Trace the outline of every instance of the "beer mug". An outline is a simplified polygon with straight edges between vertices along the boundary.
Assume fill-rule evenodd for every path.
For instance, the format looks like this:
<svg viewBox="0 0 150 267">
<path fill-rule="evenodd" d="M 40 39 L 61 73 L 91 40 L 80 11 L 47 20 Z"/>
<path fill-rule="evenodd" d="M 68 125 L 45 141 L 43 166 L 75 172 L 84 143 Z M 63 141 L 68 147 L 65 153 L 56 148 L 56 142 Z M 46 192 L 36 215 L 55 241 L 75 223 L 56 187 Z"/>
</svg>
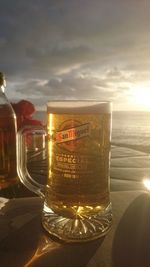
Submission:
<svg viewBox="0 0 150 267">
<path fill-rule="evenodd" d="M 110 228 L 112 221 L 112 211 L 110 197 L 110 190 L 109 186 L 110 180 L 109 174 L 110 164 L 110 149 L 111 127 L 111 102 L 89 101 L 78 101 L 66 100 L 64 101 L 50 101 L 47 105 L 47 128 L 45 132 L 44 129 L 27 127 L 22 129 L 18 134 L 17 157 L 18 173 L 21 180 L 27 188 L 36 193 L 43 198 L 42 224 L 49 233 L 67 242 L 81 242 L 96 239 L 106 234 Z M 27 169 L 26 156 L 26 140 L 29 133 L 35 134 L 38 133 L 45 134 L 46 138 L 47 154 L 47 180 L 45 186 L 40 184 L 31 177 Z"/>
</svg>

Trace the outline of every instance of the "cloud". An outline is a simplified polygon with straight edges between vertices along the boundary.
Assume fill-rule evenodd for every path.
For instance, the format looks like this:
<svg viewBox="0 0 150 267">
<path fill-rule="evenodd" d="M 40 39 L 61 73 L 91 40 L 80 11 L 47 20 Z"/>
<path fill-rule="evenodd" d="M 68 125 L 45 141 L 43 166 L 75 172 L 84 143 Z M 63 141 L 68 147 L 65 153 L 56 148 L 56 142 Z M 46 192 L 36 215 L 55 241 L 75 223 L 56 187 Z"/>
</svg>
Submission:
<svg viewBox="0 0 150 267">
<path fill-rule="evenodd" d="M 76 98 L 90 97 L 92 91 L 93 97 L 97 95 L 97 98 L 100 93 L 100 92 L 105 91 L 105 87 L 107 90 L 107 84 L 105 81 L 91 77 L 76 76 L 70 77 L 69 73 L 61 76 L 52 78 L 46 82 L 38 81 L 30 81 L 27 83 L 21 84 L 21 83 L 16 86 L 16 91 L 21 94 L 23 95 L 28 94 L 37 96 L 40 95 L 47 98 L 48 96 L 51 98 L 61 98 L 65 97 Z"/>
<path fill-rule="evenodd" d="M 120 99 L 126 95 L 127 90 L 129 90 L 133 83 L 149 80 L 150 70 L 150 51 L 149 47 L 150 37 L 147 33 L 149 32 L 150 14 L 150 2 L 147 0 L 142 1 L 134 0 L 129 1 L 117 0 L 100 1 L 98 0 L 82 0 L 74 1 L 64 0 L 60 1 L 38 0 L 32 0 L 28 1 L 18 0 L 11 1 L 7 0 L 1 0 L 0 3 L 0 70 L 5 72 L 9 82 L 8 94 L 10 98 L 17 99 L 23 97 L 27 97 L 39 104 L 41 95 L 43 104 L 47 98 L 62 97 L 78 98 L 91 97 L 101 97 L 109 99 Z"/>
<path fill-rule="evenodd" d="M 126 93 L 128 90 L 129 83 L 127 77 L 126 79 L 127 74 L 120 71 L 116 68 L 105 70 L 100 76 L 98 71 L 93 72 L 87 71 L 82 72 L 82 71 L 78 69 L 58 76 L 54 76 L 48 80 L 39 80 L 41 79 L 30 80 L 27 82 L 21 81 L 15 85 L 15 89 L 20 98 L 25 98 L 26 95 L 30 96 L 30 98 L 34 104 L 42 106 L 46 104 L 48 100 L 57 99 L 63 99 L 67 98 L 72 99 L 92 99 L 90 98 L 96 99 L 107 100 L 115 102 L 117 98 L 123 97 L 125 98 Z M 120 82 L 120 77 L 122 77 L 122 82 Z"/>
<path fill-rule="evenodd" d="M 1 63 L 9 74 L 30 75 L 31 70 L 35 76 L 47 74 L 54 69 L 58 70 L 60 68 L 77 63 L 81 64 L 89 61 L 93 61 L 98 59 L 103 61 L 107 59 L 111 61 L 112 55 L 114 60 L 114 55 L 118 50 L 118 57 L 122 48 L 125 52 L 127 47 L 130 43 L 130 49 L 134 45 L 135 35 L 139 35 L 138 30 L 130 31 L 129 26 L 134 28 L 135 21 L 135 16 L 131 16 L 135 14 L 135 9 L 133 3 L 124 4 L 122 0 L 120 4 L 115 1 L 100 1 L 96 0 L 92 1 L 59 1 L 57 4 L 53 1 L 21 1 L 16 0 L 11 3 L 7 0 L 2 0 L 0 5 L 1 11 L 0 21 L 1 25 L 1 38 L 6 41 L 1 51 L 2 58 Z M 144 24 L 143 20 L 140 20 L 140 27 Z M 138 4 L 137 9 L 138 12 Z"/>
</svg>

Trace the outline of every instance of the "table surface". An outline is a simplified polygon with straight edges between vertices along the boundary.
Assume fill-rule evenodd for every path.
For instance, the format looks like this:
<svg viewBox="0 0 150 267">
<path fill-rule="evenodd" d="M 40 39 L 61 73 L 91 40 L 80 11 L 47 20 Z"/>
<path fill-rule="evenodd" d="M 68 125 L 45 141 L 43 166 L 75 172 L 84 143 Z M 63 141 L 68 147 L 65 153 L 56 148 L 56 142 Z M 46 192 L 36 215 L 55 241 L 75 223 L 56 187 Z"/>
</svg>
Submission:
<svg viewBox="0 0 150 267">
<path fill-rule="evenodd" d="M 41 212 L 43 203 L 40 198 L 34 197 L 19 198 L 11 200 L 0 198 L 0 266 L 5 267 L 83 267 L 150 267 L 150 261 L 150 194 L 144 188 L 142 181 L 142 177 L 148 177 L 150 172 L 150 167 L 149 154 L 132 150 L 127 148 L 117 147 L 112 147 L 111 172 L 111 195 L 113 210 L 113 224 L 111 229 L 107 235 L 100 239 L 82 244 L 66 244 L 52 239 L 43 229 L 41 222 Z M 31 167 L 33 174 L 37 177 L 37 162 L 33 160 Z M 41 175 L 43 180 L 43 171 Z M 40 171 L 43 169 L 40 166 Z"/>
<path fill-rule="evenodd" d="M 150 266 L 150 255 L 149 251 L 150 245 L 150 194 L 143 191 L 127 191 L 119 192 L 112 192 L 111 196 L 113 208 L 113 226 L 107 235 L 103 238 L 82 244 L 66 244 L 52 239 L 43 229 L 41 225 L 41 216 L 42 202 L 40 198 L 24 198 L 11 200 L 1 199 L 0 200 L 0 266 L 5 267 L 26 267 L 30 266 L 41 267 L 109 267 L 135 267 L 146 267 Z"/>
</svg>

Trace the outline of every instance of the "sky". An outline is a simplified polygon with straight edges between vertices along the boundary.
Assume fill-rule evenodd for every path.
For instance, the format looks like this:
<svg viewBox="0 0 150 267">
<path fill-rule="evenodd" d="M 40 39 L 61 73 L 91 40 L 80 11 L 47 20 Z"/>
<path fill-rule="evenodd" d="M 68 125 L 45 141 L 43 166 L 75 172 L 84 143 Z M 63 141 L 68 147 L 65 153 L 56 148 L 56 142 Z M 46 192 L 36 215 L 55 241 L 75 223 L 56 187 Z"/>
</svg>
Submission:
<svg viewBox="0 0 150 267">
<path fill-rule="evenodd" d="M 7 80 L 7 88 L 6 93 L 8 97 L 12 102 L 16 102 L 22 99 L 27 99 L 34 103 L 38 109 L 45 107 L 48 100 L 55 99 L 96 99 L 112 101 L 114 110 L 150 110 L 150 4 L 150 0 L 75 0 L 5 0 L 0 0 L 0 70 L 4 72 Z"/>
</svg>

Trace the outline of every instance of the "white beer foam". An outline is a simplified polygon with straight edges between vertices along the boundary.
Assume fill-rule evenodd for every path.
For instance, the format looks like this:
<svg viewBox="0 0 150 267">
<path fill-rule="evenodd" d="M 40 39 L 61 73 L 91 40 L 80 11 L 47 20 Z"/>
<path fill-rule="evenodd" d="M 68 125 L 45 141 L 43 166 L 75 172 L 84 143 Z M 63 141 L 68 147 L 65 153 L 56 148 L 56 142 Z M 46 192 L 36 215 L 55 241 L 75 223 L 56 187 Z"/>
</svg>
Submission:
<svg viewBox="0 0 150 267">
<path fill-rule="evenodd" d="M 49 113 L 106 113 L 111 113 L 111 102 L 102 101 L 98 101 L 94 100 L 92 101 L 84 100 L 86 101 L 78 100 L 66 100 L 62 101 L 57 100 L 59 101 L 52 101 L 48 102 L 47 107 L 48 114 Z"/>
</svg>

